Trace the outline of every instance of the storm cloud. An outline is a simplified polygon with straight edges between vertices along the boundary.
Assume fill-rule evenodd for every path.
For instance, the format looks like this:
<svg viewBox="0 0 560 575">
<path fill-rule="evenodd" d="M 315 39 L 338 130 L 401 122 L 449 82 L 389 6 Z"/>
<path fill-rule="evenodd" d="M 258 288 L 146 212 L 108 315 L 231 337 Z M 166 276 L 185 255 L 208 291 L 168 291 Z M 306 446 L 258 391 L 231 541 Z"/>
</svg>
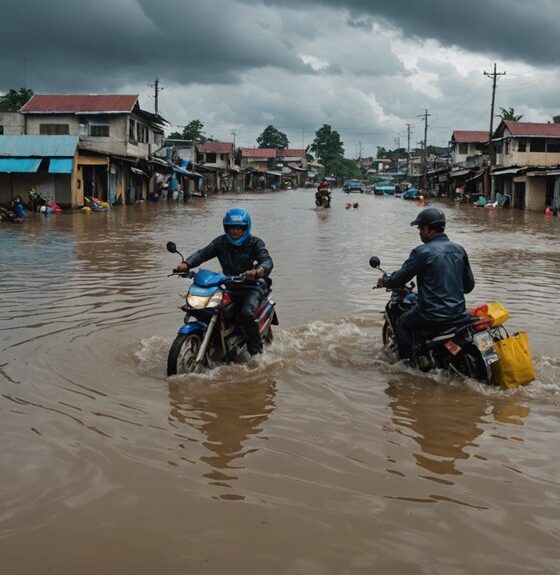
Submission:
<svg viewBox="0 0 560 575">
<path fill-rule="evenodd" d="M 489 120 L 490 81 L 483 74 L 496 62 L 508 74 L 500 78 L 496 107 L 513 107 L 528 120 L 543 121 L 560 112 L 555 100 L 559 87 L 556 53 L 558 20 L 553 1 L 476 0 L 466 3 L 432 0 L 417 1 L 315 0 L 250 1 L 246 0 L 98 0 L 94 2 L 82 0 L 0 0 L 3 30 L 0 40 L 0 91 L 25 85 L 40 93 L 139 93 L 142 107 L 153 110 L 153 80 L 158 77 L 164 90 L 159 94 L 160 111 L 177 130 L 195 118 L 204 122 L 206 134 L 250 147 L 268 123 L 286 132 L 293 147 L 310 144 L 316 130 L 326 122 L 342 134 L 347 156 L 375 154 L 376 146 L 406 145 L 406 123 L 412 126 L 411 147 L 415 146 L 424 132 L 418 116 L 427 108 L 430 114 L 429 143 L 446 145 L 453 129 L 487 129 Z"/>
</svg>

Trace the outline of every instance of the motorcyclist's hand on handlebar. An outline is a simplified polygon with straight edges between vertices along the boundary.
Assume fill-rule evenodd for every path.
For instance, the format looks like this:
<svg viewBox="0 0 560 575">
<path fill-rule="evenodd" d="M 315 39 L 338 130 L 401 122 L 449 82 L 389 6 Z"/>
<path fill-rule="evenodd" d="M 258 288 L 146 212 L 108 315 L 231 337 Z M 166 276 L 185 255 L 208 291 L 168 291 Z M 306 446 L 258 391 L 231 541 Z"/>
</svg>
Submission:
<svg viewBox="0 0 560 575">
<path fill-rule="evenodd" d="M 259 278 L 263 276 L 264 272 L 263 268 L 259 266 L 259 267 L 248 270 L 244 272 L 245 279 L 250 280 L 254 280 Z"/>
<path fill-rule="evenodd" d="M 185 273 L 189 271 L 189 267 L 188 266 L 185 262 L 181 262 L 176 268 L 173 269 L 174 273 Z"/>
<path fill-rule="evenodd" d="M 383 278 L 383 277 L 379 278 L 378 277 L 377 283 L 377 287 L 380 288 L 384 287 Z"/>
</svg>

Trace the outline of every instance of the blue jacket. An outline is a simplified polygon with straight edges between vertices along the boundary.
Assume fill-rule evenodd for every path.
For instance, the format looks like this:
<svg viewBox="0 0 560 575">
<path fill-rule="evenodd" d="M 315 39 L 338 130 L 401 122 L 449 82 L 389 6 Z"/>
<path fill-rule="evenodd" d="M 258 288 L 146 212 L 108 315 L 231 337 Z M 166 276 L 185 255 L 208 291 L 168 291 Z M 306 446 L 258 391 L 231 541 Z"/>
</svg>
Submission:
<svg viewBox="0 0 560 575">
<path fill-rule="evenodd" d="M 269 275 L 273 268 L 273 263 L 268 251 L 265 246 L 264 242 L 259 238 L 251 235 L 241 246 L 234 246 L 228 240 L 225 234 L 214 239 L 210 244 L 196 252 L 185 260 L 189 268 L 197 267 L 204 262 L 217 257 L 225 275 L 237 275 L 253 268 L 255 263 L 263 267 L 265 277 Z"/>
<path fill-rule="evenodd" d="M 384 280 L 384 286 L 391 288 L 396 288 L 408 282 L 415 276 L 417 277 L 418 291 L 418 309 L 422 318 L 431 322 L 454 320 L 466 315 L 464 294 L 469 293 L 474 289 L 475 282 L 465 249 L 460 245 L 450 241 L 446 234 L 440 232 L 432 240 L 415 248 L 400 269 Z"/>
</svg>

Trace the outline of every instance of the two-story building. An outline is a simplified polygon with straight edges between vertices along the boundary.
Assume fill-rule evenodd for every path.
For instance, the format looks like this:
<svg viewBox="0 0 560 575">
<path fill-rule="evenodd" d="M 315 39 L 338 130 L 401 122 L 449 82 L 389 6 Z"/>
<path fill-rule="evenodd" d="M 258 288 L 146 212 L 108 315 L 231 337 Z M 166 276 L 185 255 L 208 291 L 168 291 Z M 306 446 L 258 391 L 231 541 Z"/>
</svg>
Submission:
<svg viewBox="0 0 560 575">
<path fill-rule="evenodd" d="M 450 141 L 451 155 L 451 164 L 456 167 L 468 167 L 467 163 L 469 159 L 475 156 L 482 156 L 484 152 L 485 147 L 487 147 L 490 135 L 488 131 L 460 130 L 454 130 Z"/>
<path fill-rule="evenodd" d="M 546 206 L 560 207 L 559 177 L 560 173 L 560 124 L 546 123 L 513 122 L 503 120 L 494 133 L 492 141 L 496 149 L 496 166 L 492 172 L 493 188 L 491 197 L 495 198 L 497 194 L 509 196 L 513 207 L 541 212 Z"/>
<path fill-rule="evenodd" d="M 278 179 L 278 171 L 274 169 L 275 167 L 277 151 L 275 148 L 241 148 L 239 151 L 239 164 L 241 169 L 245 174 L 245 189 L 264 189 L 270 185 L 270 175 L 274 179 Z"/>
<path fill-rule="evenodd" d="M 73 135 L 79 137 L 78 176 L 76 180 L 77 191 L 71 195 L 83 204 L 83 196 L 94 196 L 110 202 L 132 203 L 147 196 L 151 177 L 158 168 L 156 164 L 150 164 L 151 155 L 162 146 L 164 119 L 160 116 L 141 109 L 136 95 L 70 95 L 35 94 L 22 108 L 20 112 L 24 119 L 24 133 L 30 135 Z"/>
<path fill-rule="evenodd" d="M 206 174 L 207 187 L 209 191 L 223 191 L 232 190 L 235 177 L 235 174 L 240 170 L 234 170 L 235 164 L 235 160 L 234 147 L 233 143 L 227 142 L 208 141 L 197 145 L 197 157 L 196 162 L 198 170 Z"/>
</svg>

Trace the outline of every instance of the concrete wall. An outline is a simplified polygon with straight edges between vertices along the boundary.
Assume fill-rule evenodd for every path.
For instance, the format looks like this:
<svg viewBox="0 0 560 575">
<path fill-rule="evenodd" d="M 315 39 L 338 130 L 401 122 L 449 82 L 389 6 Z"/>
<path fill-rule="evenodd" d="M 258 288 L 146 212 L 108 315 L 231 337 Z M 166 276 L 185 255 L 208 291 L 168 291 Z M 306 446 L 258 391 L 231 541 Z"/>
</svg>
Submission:
<svg viewBox="0 0 560 575">
<path fill-rule="evenodd" d="M 560 164 L 560 153 L 538 152 L 523 152 L 511 151 L 507 154 L 500 153 L 496 155 L 496 164 L 504 167 L 515 166 L 549 166 L 553 167 Z"/>
<path fill-rule="evenodd" d="M 24 117 L 18 112 L 0 112 L 0 125 L 2 128 L 2 135 L 19 135 L 24 134 Z"/>
<path fill-rule="evenodd" d="M 544 211 L 545 206 L 547 183 L 547 177 L 527 177 L 526 200 L 526 206 L 527 210 L 536 211 Z"/>
</svg>

